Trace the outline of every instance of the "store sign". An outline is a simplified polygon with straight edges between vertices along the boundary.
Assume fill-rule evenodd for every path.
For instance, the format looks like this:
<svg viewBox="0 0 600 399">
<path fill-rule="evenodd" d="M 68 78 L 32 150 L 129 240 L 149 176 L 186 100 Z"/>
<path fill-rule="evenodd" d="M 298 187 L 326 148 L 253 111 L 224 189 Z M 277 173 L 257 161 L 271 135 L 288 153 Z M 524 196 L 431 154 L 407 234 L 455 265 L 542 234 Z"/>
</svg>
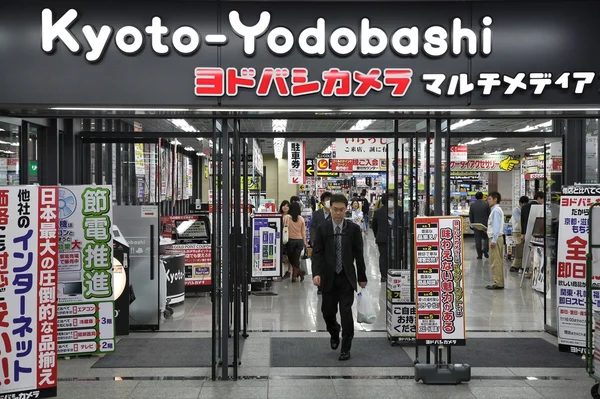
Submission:
<svg viewBox="0 0 600 399">
<path fill-rule="evenodd" d="M 416 343 L 426 345 L 466 345 L 465 291 L 463 262 L 464 258 L 462 219 L 454 217 L 417 217 L 415 221 L 416 287 L 417 327 Z"/>
<path fill-rule="evenodd" d="M 115 351 L 115 336 L 113 274 L 112 199 L 111 186 L 64 186 L 59 188 L 59 213 L 60 223 L 59 233 L 60 239 L 58 265 L 58 318 L 59 327 L 58 338 L 58 356 L 64 356 L 83 354 L 97 354 Z"/>
<path fill-rule="evenodd" d="M 305 162 L 305 177 L 314 177 L 315 174 L 314 161 L 313 159 L 306 159 Z M 308 183 L 307 180 L 306 183 Z"/>
<path fill-rule="evenodd" d="M 252 281 L 261 281 L 281 277 L 281 254 L 282 243 L 281 245 L 282 222 L 281 215 L 277 214 L 256 214 L 252 220 L 253 241 L 252 264 Z"/>
<path fill-rule="evenodd" d="M 262 176 L 263 172 L 263 156 L 262 151 L 258 142 L 258 140 L 254 139 L 252 139 L 252 147 L 253 145 L 252 154 L 252 164 L 255 171 L 261 176 Z"/>
<path fill-rule="evenodd" d="M 304 169 L 305 165 L 305 142 L 292 141 L 288 141 L 288 184 L 303 184 L 305 180 L 305 173 Z"/>
<path fill-rule="evenodd" d="M 450 167 L 453 172 L 499 172 L 512 171 L 520 163 L 519 159 L 511 157 L 510 155 L 496 154 L 492 155 L 471 155 L 467 161 L 450 161 Z"/>
<path fill-rule="evenodd" d="M 353 168 L 354 160 L 352 159 L 337 159 L 337 158 L 331 160 L 331 171 L 338 172 L 349 173 L 353 172 Z"/>
<path fill-rule="evenodd" d="M 2 373 L 0 396 L 8 398 L 56 396 L 57 378 L 57 308 L 56 303 L 58 268 L 58 187 L 47 187 L 22 186 L 18 187 L 4 187 L 0 191 L 0 337 L 2 344 L 0 369 Z"/>
<path fill-rule="evenodd" d="M 344 159 L 377 159 L 386 158 L 387 150 L 387 140 L 382 138 L 339 138 L 335 140 L 336 150 L 336 157 Z"/>
<path fill-rule="evenodd" d="M 317 170 L 318 172 L 325 171 L 330 171 L 331 169 L 331 159 L 316 159 L 315 162 L 317 166 Z"/>
<path fill-rule="evenodd" d="M 206 286 L 211 285 L 212 255 L 212 247 L 208 244 L 178 244 L 172 246 L 167 250 L 167 254 L 184 254 L 185 270 L 185 286 Z"/>
<path fill-rule="evenodd" d="M 354 159 L 354 164 L 353 168 L 354 172 L 375 172 L 386 171 L 386 159 Z"/>
<path fill-rule="evenodd" d="M 586 345 L 586 272 L 590 222 L 589 215 L 589 210 L 592 204 L 600 202 L 600 186 L 564 186 L 560 202 L 559 225 L 557 249 L 558 332 L 557 330 L 559 350 L 577 353 L 584 353 Z M 600 305 L 600 291 L 596 290 L 593 293 L 593 300 L 596 306 Z M 594 276 L 595 281 L 599 280 L 600 276 Z"/>
<path fill-rule="evenodd" d="M 468 160 L 468 146 L 464 145 L 457 145 L 455 146 L 451 146 L 450 149 L 450 161 L 453 162 L 464 162 Z"/>
</svg>

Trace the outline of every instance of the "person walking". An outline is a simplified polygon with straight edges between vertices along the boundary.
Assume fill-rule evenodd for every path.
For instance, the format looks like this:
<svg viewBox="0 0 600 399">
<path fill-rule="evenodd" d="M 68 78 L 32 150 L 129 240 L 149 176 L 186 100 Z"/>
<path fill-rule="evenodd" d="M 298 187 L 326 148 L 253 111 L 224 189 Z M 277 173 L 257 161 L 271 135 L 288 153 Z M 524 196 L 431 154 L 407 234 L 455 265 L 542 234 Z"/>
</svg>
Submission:
<svg viewBox="0 0 600 399">
<path fill-rule="evenodd" d="M 301 212 L 300 204 L 297 202 L 291 202 L 290 207 L 289 214 L 284 222 L 288 229 L 289 238 L 287 245 L 287 252 L 289 261 L 292 267 L 291 281 L 296 282 L 296 277 L 300 277 L 301 281 L 304 281 L 305 272 L 300 269 L 300 259 L 302 251 L 307 247 L 306 234 L 306 227 L 304 218 L 300 216 Z"/>
<path fill-rule="evenodd" d="M 316 231 L 327 222 L 330 218 L 330 201 L 332 196 L 331 192 L 326 191 L 320 197 L 322 208 L 316 211 L 312 214 L 310 226 L 310 244 L 314 251 L 314 238 L 316 235 Z M 321 294 L 320 288 L 317 289 L 317 294 Z M 312 256 L 311 259 L 312 262 Z"/>
<path fill-rule="evenodd" d="M 362 202 L 363 224 L 363 230 L 366 234 L 368 231 L 369 220 L 369 216 L 370 204 L 367 198 L 367 190 L 363 189 L 361 193 L 360 199 Z"/>
<path fill-rule="evenodd" d="M 366 268 L 363 251 L 363 240 L 360 226 L 344 218 L 349 203 L 343 195 L 332 195 L 331 200 L 331 219 L 317 228 L 315 232 L 312 261 L 314 286 L 320 287 L 323 296 L 322 307 L 322 314 L 331 338 L 330 343 L 331 349 L 336 350 L 340 344 L 340 325 L 337 320 L 338 305 L 341 318 L 341 331 L 342 339 L 339 360 L 344 361 L 351 359 L 350 352 L 354 335 L 354 323 L 352 309 L 357 285 L 364 289 L 367 285 Z"/>
<path fill-rule="evenodd" d="M 475 198 L 477 199 L 470 205 L 469 214 L 469 219 L 471 224 L 478 223 L 482 224 L 487 227 L 488 225 L 488 220 L 490 213 L 490 207 L 487 202 L 483 200 L 483 192 L 477 192 Z M 485 231 L 481 231 L 477 229 L 473 229 L 474 233 L 475 243 L 477 255 L 477 259 L 482 259 L 482 255 L 489 259 L 489 254 L 488 239 Z"/>
<path fill-rule="evenodd" d="M 500 208 L 501 196 L 498 192 L 493 192 L 488 194 L 487 200 L 490 207 L 490 214 L 488 219 L 487 228 L 491 258 L 491 264 L 493 279 L 493 284 L 486 286 L 486 288 L 491 290 L 500 289 L 504 289 L 504 266 L 503 268 L 504 242 L 503 236 L 504 228 L 504 214 L 501 208 Z"/>
<path fill-rule="evenodd" d="M 289 278 L 293 269 L 289 261 L 287 250 L 287 244 L 282 245 L 282 264 L 287 267 L 283 279 Z M 283 200 L 280 205 L 279 212 L 282 216 L 283 226 L 288 226 L 286 225 L 288 214 L 289 216 L 290 203 L 288 200 Z M 288 227 L 288 234 L 289 232 L 289 225 Z M 289 240 L 289 235 L 288 238 Z"/>
<path fill-rule="evenodd" d="M 522 232 L 521 217 L 521 211 L 524 206 L 529 203 L 529 198 L 526 196 L 522 196 L 519 200 L 518 206 L 514 208 L 512 215 L 512 222 L 513 230 L 512 234 L 514 238 L 516 246 L 512 266 L 510 269 L 510 272 L 518 272 L 522 267 L 522 261 L 524 245 L 524 232 Z"/>
<path fill-rule="evenodd" d="M 372 227 L 379 253 L 380 282 L 387 282 L 387 275 L 389 267 L 388 250 L 388 231 L 390 226 L 392 226 L 397 211 L 398 217 L 403 216 L 397 205 L 392 193 L 388 194 L 382 194 L 382 200 L 386 205 L 376 210 L 373 217 Z"/>
</svg>

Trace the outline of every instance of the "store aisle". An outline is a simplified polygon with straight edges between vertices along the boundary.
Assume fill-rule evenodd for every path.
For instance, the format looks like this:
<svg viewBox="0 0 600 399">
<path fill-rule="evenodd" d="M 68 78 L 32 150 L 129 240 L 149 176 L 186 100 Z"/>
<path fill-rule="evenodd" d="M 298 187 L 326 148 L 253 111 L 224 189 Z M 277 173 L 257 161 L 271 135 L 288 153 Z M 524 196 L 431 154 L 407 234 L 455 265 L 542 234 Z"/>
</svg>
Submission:
<svg viewBox="0 0 600 399">
<path fill-rule="evenodd" d="M 477 260 L 474 244 L 471 238 L 466 238 L 465 263 L 467 327 L 468 331 L 543 331 L 543 295 L 532 290 L 527 281 L 519 289 L 520 275 L 508 272 L 509 262 L 505 261 L 505 290 L 491 291 L 484 289 L 491 281 L 489 259 Z M 294 331 L 298 332 L 325 331 L 325 326 L 320 313 L 321 298 L 309 275 L 304 282 L 292 283 L 289 279 L 273 284 L 272 289 L 278 296 L 250 296 L 248 330 L 253 331 Z M 161 330 L 166 331 L 192 332 L 211 331 L 211 306 L 209 297 L 188 297 L 184 305 L 174 306 L 175 312 L 172 319 L 161 324 Z M 365 251 L 369 292 L 375 297 L 379 298 L 379 317 L 374 325 L 355 324 L 356 330 L 373 331 L 385 331 L 385 283 L 379 282 L 378 251 L 372 233 L 366 236 Z"/>
</svg>

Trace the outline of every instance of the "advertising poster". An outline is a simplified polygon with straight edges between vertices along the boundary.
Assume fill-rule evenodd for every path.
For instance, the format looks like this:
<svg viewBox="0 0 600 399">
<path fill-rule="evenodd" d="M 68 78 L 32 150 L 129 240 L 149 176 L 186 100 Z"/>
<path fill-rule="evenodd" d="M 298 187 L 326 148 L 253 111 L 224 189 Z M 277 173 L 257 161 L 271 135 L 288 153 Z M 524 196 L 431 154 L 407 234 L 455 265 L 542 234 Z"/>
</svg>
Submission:
<svg viewBox="0 0 600 399">
<path fill-rule="evenodd" d="M 462 221 L 461 217 L 416 217 L 415 222 L 416 288 L 416 302 L 417 324 L 416 340 L 419 345 L 466 345 L 466 324 L 464 290 L 463 248 Z"/>
<path fill-rule="evenodd" d="M 416 307 L 414 302 L 411 302 L 410 270 L 388 270 L 386 297 L 387 297 L 386 314 L 386 324 L 388 337 L 400 341 L 414 341 L 416 336 Z"/>
<path fill-rule="evenodd" d="M 113 290 L 113 250 L 111 194 L 111 186 L 64 186 L 59 188 L 59 221 L 58 289 L 58 356 L 66 356 L 105 353 L 115 351 L 114 295 Z"/>
<path fill-rule="evenodd" d="M 379 159 L 386 158 L 387 148 L 387 139 L 381 138 L 338 138 L 335 142 L 335 146 L 336 152 L 335 157 L 345 159 Z"/>
<path fill-rule="evenodd" d="M 305 178 L 305 169 L 304 171 L 305 164 L 305 142 L 289 141 L 288 144 L 288 184 L 304 184 Z"/>
<path fill-rule="evenodd" d="M 558 332 L 558 343 L 560 351 L 576 353 L 583 353 L 586 345 L 586 265 L 588 249 L 589 225 L 589 210 L 591 205 L 600 201 L 600 186 L 591 185 L 563 186 L 560 202 L 559 227 L 557 250 Z M 600 298 L 594 297 L 596 305 Z M 594 291 L 595 295 L 600 293 L 599 291 Z"/>
<path fill-rule="evenodd" d="M 56 305 L 58 250 L 58 187 L 21 186 L 0 189 L 0 338 L 2 342 L 0 356 L 0 368 L 2 377 L 0 381 L 0 397 L 31 398 L 56 397 L 57 377 L 57 309 Z"/>
<path fill-rule="evenodd" d="M 185 258 L 185 286 L 206 286 L 211 285 L 212 249 L 210 244 L 178 244 L 170 247 L 166 252 L 168 254 L 178 254 L 183 253 Z"/>
<path fill-rule="evenodd" d="M 460 161 L 450 161 L 450 167 L 452 171 L 489 172 L 502 172 L 511 171 L 518 167 L 520 161 L 518 158 L 514 158 L 509 155 L 499 154 L 490 154 L 488 155 L 473 155 L 468 157 L 468 160 Z"/>
<path fill-rule="evenodd" d="M 281 238 L 282 226 L 281 228 L 282 220 L 281 215 L 277 214 L 255 214 L 252 222 L 253 240 L 253 254 L 252 281 L 261 281 L 267 279 L 277 278 L 281 276 L 281 267 L 282 245 Z"/>
</svg>

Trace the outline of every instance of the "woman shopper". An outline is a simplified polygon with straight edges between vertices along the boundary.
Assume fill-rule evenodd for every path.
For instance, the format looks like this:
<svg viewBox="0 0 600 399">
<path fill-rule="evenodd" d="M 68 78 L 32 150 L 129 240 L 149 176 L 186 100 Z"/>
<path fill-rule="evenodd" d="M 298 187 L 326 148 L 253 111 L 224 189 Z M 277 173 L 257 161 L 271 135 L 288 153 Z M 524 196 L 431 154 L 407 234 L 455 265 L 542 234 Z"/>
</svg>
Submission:
<svg viewBox="0 0 600 399">
<path fill-rule="evenodd" d="M 292 268 L 288 258 L 287 251 L 287 244 L 282 246 L 282 265 L 285 266 L 281 269 L 287 270 L 286 271 L 282 279 L 286 279 L 290 277 L 292 270 Z M 290 202 L 287 200 L 283 200 L 280 206 L 279 211 L 282 215 L 282 219 L 285 227 L 286 219 L 288 217 L 290 206 Z M 284 267 L 287 266 L 287 269 Z"/>
<path fill-rule="evenodd" d="M 287 252 L 289 261 L 292 267 L 292 274 L 291 278 L 293 283 L 297 277 L 300 277 L 301 281 L 304 281 L 305 272 L 300 269 L 300 259 L 302 251 L 307 247 L 306 232 L 306 226 L 304 218 L 300 216 L 301 212 L 300 204 L 296 202 L 291 202 L 289 210 L 289 215 L 286 216 L 284 220 L 288 229 L 288 237 Z"/>
<path fill-rule="evenodd" d="M 364 230 L 363 221 L 364 215 L 362 211 L 360 201 L 358 200 L 354 200 L 351 205 L 352 207 L 352 221 L 359 226 L 360 226 L 364 234 Z"/>
</svg>

